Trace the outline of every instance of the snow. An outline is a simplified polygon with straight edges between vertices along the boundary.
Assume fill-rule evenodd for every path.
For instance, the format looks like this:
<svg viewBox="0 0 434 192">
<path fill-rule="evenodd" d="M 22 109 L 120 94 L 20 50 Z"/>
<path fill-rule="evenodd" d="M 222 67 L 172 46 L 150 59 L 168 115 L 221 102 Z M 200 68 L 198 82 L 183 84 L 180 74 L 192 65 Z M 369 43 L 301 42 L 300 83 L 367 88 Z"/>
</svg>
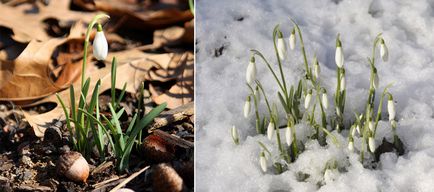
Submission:
<svg viewBox="0 0 434 192">
<path fill-rule="evenodd" d="M 398 191 L 423 192 L 434 191 L 434 119 L 433 115 L 434 103 L 434 34 L 434 0 L 407 1 L 403 0 L 306 0 L 302 1 L 292 0 L 246 0 L 242 1 L 226 0 L 211 1 L 196 0 L 196 35 L 197 39 L 196 70 L 196 191 L 369 191 Z M 321 68 L 320 80 L 330 93 L 334 92 L 336 83 L 335 46 L 336 35 L 340 33 L 345 57 L 347 100 L 345 111 L 345 120 L 351 120 L 353 111 L 362 112 L 367 98 L 369 82 L 369 66 L 366 58 L 371 56 L 373 41 L 378 33 L 382 33 L 389 50 L 389 62 L 382 62 L 378 51 L 376 55 L 376 66 L 378 70 L 381 90 L 389 83 L 394 83 L 390 90 L 396 102 L 397 132 L 407 150 L 404 156 L 397 156 L 393 153 L 384 153 L 380 158 L 377 169 L 364 168 L 360 162 L 358 154 L 349 152 L 347 148 L 347 131 L 340 135 L 333 131 L 342 146 L 337 146 L 328 139 L 328 145 L 323 147 L 307 139 L 308 133 L 298 130 L 306 130 L 306 125 L 297 125 L 297 136 L 304 139 L 306 150 L 299 157 L 297 161 L 289 165 L 289 170 L 279 175 L 273 173 L 270 163 L 268 172 L 264 173 L 260 170 L 259 159 L 260 148 L 257 141 L 263 142 L 274 154 L 278 154 L 275 142 L 270 141 L 263 135 L 256 135 L 253 112 L 248 120 L 243 117 L 243 107 L 248 91 L 245 74 L 250 57 L 249 49 L 258 49 L 274 65 L 276 60 L 272 42 L 272 30 L 276 24 L 280 24 L 284 36 L 288 38 L 293 26 L 289 21 L 290 16 L 301 26 L 309 62 L 313 60 L 313 53 L 317 55 Z M 288 50 L 288 56 L 284 63 L 284 69 L 288 84 L 296 84 L 303 70 L 303 62 L 297 35 L 296 51 Z M 276 94 L 278 87 L 264 63 L 257 58 L 257 77 L 262 83 L 271 102 L 279 104 Z M 379 123 L 376 140 L 378 146 L 384 137 L 392 142 L 387 116 Z M 323 179 L 325 164 L 331 160 L 337 161 L 338 167 L 345 168 L 346 172 L 332 172 L 326 183 Z M 240 145 L 234 145 L 229 131 L 234 124 L 237 128 L 240 136 Z M 305 182 L 298 181 L 295 174 L 300 171 L 311 175 Z M 332 95 L 329 95 L 330 105 L 328 112 L 333 112 Z M 266 113 L 266 106 L 262 102 L 260 107 L 261 113 Z M 355 149 L 360 149 L 360 142 L 355 137 Z M 317 182 L 324 182 L 319 188 Z M 283 109 L 279 107 L 279 112 L 283 114 Z M 385 103 L 382 111 L 386 111 Z M 283 128 L 280 136 L 284 135 Z"/>
</svg>

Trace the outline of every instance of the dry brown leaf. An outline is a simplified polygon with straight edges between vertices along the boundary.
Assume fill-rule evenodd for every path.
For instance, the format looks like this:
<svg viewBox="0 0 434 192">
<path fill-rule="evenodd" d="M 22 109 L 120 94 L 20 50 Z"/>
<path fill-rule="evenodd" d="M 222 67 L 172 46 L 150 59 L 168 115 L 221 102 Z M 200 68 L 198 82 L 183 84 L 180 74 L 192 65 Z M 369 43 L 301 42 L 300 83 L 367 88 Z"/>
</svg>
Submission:
<svg viewBox="0 0 434 192">
<path fill-rule="evenodd" d="M 57 19 L 61 22 L 66 23 L 74 22 L 78 20 L 82 20 L 85 22 L 90 22 L 95 14 L 93 13 L 87 13 L 72 11 L 69 8 L 70 4 L 70 0 L 57 0 L 53 1 L 50 1 L 49 5 L 45 6 L 41 3 L 38 0 L 35 5 L 29 4 L 25 4 L 15 7 L 11 7 L 6 5 L 0 4 L 0 13 L 7 16 L 0 17 L 0 26 L 4 26 L 9 28 L 13 30 L 14 34 L 13 39 L 19 42 L 30 42 L 31 40 L 35 40 L 46 41 L 50 38 L 44 29 L 44 20 L 51 18 Z M 39 13 L 26 13 L 30 10 L 37 10 Z"/>
<path fill-rule="evenodd" d="M 167 91 L 163 94 L 159 95 L 152 95 L 152 99 L 153 99 L 155 103 L 159 104 L 167 102 L 167 108 L 172 109 L 190 102 L 193 101 L 194 89 L 194 57 L 192 52 L 186 52 L 176 68 L 177 74 L 178 74 L 176 79 L 177 81 L 175 85 L 174 85 Z"/>
</svg>

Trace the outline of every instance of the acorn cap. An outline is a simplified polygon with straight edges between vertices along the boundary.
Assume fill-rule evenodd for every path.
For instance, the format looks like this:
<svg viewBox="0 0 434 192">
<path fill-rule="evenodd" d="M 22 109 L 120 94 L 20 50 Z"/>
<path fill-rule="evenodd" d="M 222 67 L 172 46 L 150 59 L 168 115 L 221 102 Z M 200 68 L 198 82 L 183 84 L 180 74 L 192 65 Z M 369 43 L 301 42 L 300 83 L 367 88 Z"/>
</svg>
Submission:
<svg viewBox="0 0 434 192">
<path fill-rule="evenodd" d="M 57 164 L 57 172 L 59 175 L 63 175 L 69 179 L 79 182 L 86 182 L 87 179 L 89 175 L 89 166 L 87 162 L 83 156 L 78 152 L 74 151 L 70 151 L 60 156 L 58 161 Z"/>
<path fill-rule="evenodd" d="M 163 163 L 161 164 L 156 165 L 158 166 L 154 166 L 153 172 L 152 187 L 154 192 L 181 192 L 183 188 L 183 181 L 181 177 L 178 174 L 169 164 Z"/>
<path fill-rule="evenodd" d="M 170 144 L 157 135 L 150 135 L 145 138 L 143 146 L 144 156 L 145 159 L 151 163 L 155 163 L 166 162 L 170 161 L 174 158 L 174 154 L 175 150 L 174 146 Z"/>
</svg>

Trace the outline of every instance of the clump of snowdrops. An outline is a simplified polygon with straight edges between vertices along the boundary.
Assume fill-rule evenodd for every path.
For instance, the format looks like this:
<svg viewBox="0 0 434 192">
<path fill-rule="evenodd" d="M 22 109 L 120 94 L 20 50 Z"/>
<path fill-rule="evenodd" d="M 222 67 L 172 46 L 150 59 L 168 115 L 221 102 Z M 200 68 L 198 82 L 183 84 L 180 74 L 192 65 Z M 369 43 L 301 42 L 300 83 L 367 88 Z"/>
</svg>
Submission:
<svg viewBox="0 0 434 192">
<path fill-rule="evenodd" d="M 376 66 L 376 53 L 378 48 L 383 63 L 388 61 L 388 49 L 384 39 L 380 33 L 373 42 L 372 55 L 368 60 L 370 68 L 369 81 L 369 90 L 364 111 L 356 112 L 349 117 L 345 118 L 345 103 L 347 102 L 345 65 L 343 45 L 339 33 L 336 38 L 335 62 L 337 66 L 336 75 L 336 86 L 334 90 L 328 91 L 320 80 L 321 66 L 315 54 L 309 64 L 301 30 L 294 20 L 289 19 L 294 27 L 286 39 L 278 24 L 273 31 L 273 41 L 277 66 L 270 63 L 259 50 L 251 50 L 250 62 L 247 67 L 246 78 L 246 84 L 250 91 L 246 98 L 243 111 L 245 118 L 251 119 L 252 108 L 254 112 L 255 127 L 257 134 L 265 134 L 269 140 L 277 143 L 279 155 L 273 156 L 267 146 L 263 142 L 258 142 L 261 149 L 259 156 L 259 164 L 263 172 L 267 172 L 270 164 L 278 174 L 289 168 L 287 165 L 295 161 L 304 148 L 304 143 L 297 139 L 295 125 L 300 124 L 307 124 L 309 129 L 314 129 L 308 139 L 315 140 L 322 146 L 327 145 L 326 138 L 330 137 L 332 143 L 341 148 L 345 148 L 352 153 L 358 153 L 361 162 L 367 159 L 366 154 L 373 156 L 378 147 L 375 139 L 378 123 L 384 114 L 382 113 L 383 101 L 387 98 L 387 111 L 392 131 L 394 148 L 398 151 L 403 151 L 403 144 L 396 133 L 397 125 L 393 95 L 388 90 L 391 84 L 387 85 L 381 92 L 379 103 L 375 106 L 376 93 L 379 87 L 379 76 Z M 291 52 L 297 47 L 298 40 L 304 63 L 304 72 L 296 85 L 288 85 L 285 79 L 285 75 L 297 75 L 286 73 L 283 69 L 284 64 L 287 60 L 288 45 Z M 276 95 L 280 103 L 271 103 L 267 97 L 271 96 L 265 92 L 262 84 L 256 77 L 257 70 L 256 65 L 258 59 L 263 62 L 272 74 L 279 89 Z M 231 130 L 232 137 L 235 144 L 240 144 L 238 131 L 234 125 Z M 324 178 L 330 173 L 329 169 L 336 169 L 335 163 L 326 162 L 324 172 Z M 344 144 L 340 143 L 335 134 L 347 134 L 348 142 Z M 359 141 L 361 148 L 357 151 L 354 146 L 355 137 L 360 137 Z M 260 111 L 260 105 L 266 105 L 267 112 Z M 281 137 L 279 129 L 285 128 L 285 135 Z M 285 116 L 279 116 L 278 110 L 284 110 Z M 329 96 L 332 92 L 333 105 L 329 103 Z M 334 107 L 333 110 L 326 110 L 330 107 Z M 351 119 L 349 123 L 343 119 Z M 285 122 L 282 126 L 281 122 Z"/>
</svg>

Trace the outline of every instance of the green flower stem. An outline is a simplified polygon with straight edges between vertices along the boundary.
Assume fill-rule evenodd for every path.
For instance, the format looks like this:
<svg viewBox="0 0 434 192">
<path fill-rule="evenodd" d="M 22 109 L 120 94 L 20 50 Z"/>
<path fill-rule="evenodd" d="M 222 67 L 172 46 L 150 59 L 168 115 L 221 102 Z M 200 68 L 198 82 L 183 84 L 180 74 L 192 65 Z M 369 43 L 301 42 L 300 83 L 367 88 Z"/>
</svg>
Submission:
<svg viewBox="0 0 434 192">
<path fill-rule="evenodd" d="M 276 55 L 278 63 L 278 65 L 282 81 L 283 87 L 283 93 L 285 94 L 286 100 L 287 102 L 288 100 L 288 95 L 286 83 L 282 67 L 282 64 L 280 59 L 279 54 L 277 50 L 276 40 L 277 34 L 278 33 L 280 32 L 279 28 L 279 24 L 278 26 L 277 24 L 273 31 L 273 42 Z"/>
<path fill-rule="evenodd" d="M 252 55 L 258 55 L 259 57 L 263 59 L 263 60 L 266 64 L 269 69 L 272 73 L 275 79 L 278 84 L 278 85 L 283 92 L 284 88 L 282 84 L 277 76 L 275 72 L 268 61 L 265 58 L 259 51 L 253 49 L 250 51 L 254 54 Z"/>
<path fill-rule="evenodd" d="M 251 94 L 254 99 L 253 98 L 255 108 L 256 124 L 256 129 L 258 134 L 264 134 L 263 127 L 263 125 L 261 126 L 259 113 L 258 108 L 258 104 L 257 99 L 254 93 L 254 89 L 247 83 L 246 83 L 250 90 L 251 90 Z"/>
<path fill-rule="evenodd" d="M 300 39 L 301 48 L 303 56 L 305 66 L 306 70 L 307 78 L 308 76 L 311 80 L 312 79 L 311 77 L 311 73 L 309 71 L 308 63 L 307 59 L 307 55 L 305 49 L 305 47 L 301 31 L 297 23 L 291 18 L 289 18 L 291 22 L 295 25 L 295 29 L 296 29 Z"/>
<path fill-rule="evenodd" d="M 387 91 L 388 88 L 392 86 L 392 84 L 390 84 L 384 88 L 380 101 L 379 106 L 377 110 L 377 115 L 375 120 L 373 136 L 375 138 L 377 126 L 379 121 L 381 117 L 382 108 L 383 102 L 385 96 L 388 92 Z"/>
</svg>

